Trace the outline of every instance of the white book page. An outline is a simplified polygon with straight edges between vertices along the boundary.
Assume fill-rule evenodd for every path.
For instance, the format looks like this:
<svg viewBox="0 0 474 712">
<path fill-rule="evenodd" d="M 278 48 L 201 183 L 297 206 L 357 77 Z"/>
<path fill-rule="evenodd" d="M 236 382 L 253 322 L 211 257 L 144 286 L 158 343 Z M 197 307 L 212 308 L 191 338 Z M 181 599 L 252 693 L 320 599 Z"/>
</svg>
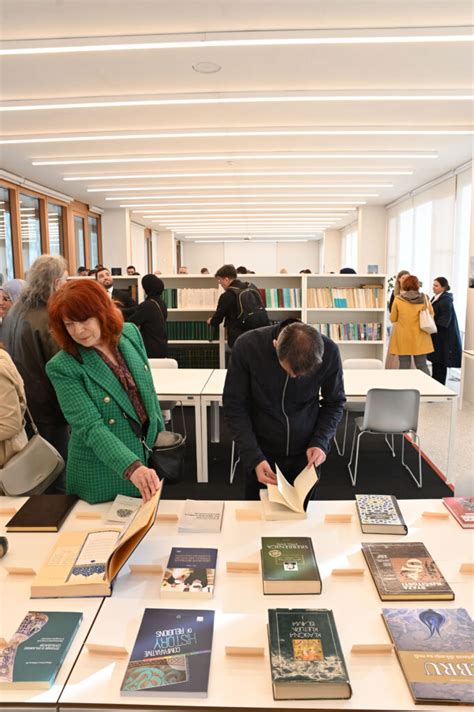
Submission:
<svg viewBox="0 0 474 712">
<path fill-rule="evenodd" d="M 121 495 L 117 495 L 106 515 L 106 521 L 111 522 L 119 522 L 122 524 L 128 525 L 136 514 L 142 503 L 142 499 L 140 498 L 130 497 Z"/>
<path fill-rule="evenodd" d="M 318 481 L 318 477 L 315 466 L 311 464 L 311 466 L 304 468 L 299 474 L 295 480 L 293 486 L 297 493 L 299 499 L 303 505 L 308 494 Z"/>
<path fill-rule="evenodd" d="M 309 491 L 313 488 L 317 481 L 318 477 L 314 466 L 304 468 L 299 474 L 292 485 L 287 480 L 276 464 L 277 485 L 268 484 L 268 497 L 271 502 L 282 504 L 299 513 L 304 513 L 304 505 L 305 499 Z"/>
</svg>

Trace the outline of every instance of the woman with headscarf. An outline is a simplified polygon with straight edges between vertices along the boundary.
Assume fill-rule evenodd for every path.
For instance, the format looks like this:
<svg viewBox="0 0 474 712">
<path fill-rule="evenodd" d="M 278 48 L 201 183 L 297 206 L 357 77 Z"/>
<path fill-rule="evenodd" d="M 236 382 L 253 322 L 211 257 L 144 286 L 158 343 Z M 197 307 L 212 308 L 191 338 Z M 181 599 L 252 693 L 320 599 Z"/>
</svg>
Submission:
<svg viewBox="0 0 474 712">
<path fill-rule="evenodd" d="M 448 367 L 461 367 L 462 348 L 461 337 L 448 280 L 444 277 L 436 277 L 433 282 L 434 297 L 430 300 L 434 310 L 434 317 L 437 328 L 437 333 L 432 335 L 434 351 L 427 357 L 432 363 L 432 374 L 433 378 L 444 385 L 446 381 Z"/>
<path fill-rule="evenodd" d="M 8 281 L 0 287 L 0 343 L 2 339 L 3 322 L 10 309 L 20 296 L 21 291 L 26 284 L 26 281 L 21 279 L 15 279 Z"/>
<path fill-rule="evenodd" d="M 128 321 L 137 325 L 141 333 L 147 354 L 148 358 L 166 358 L 168 354 L 167 344 L 168 340 L 166 329 L 167 309 L 166 305 L 162 298 L 162 294 L 164 289 L 164 283 L 160 278 L 153 274 L 147 274 L 142 279 L 142 286 L 146 295 L 145 301 L 140 304 Z"/>
</svg>

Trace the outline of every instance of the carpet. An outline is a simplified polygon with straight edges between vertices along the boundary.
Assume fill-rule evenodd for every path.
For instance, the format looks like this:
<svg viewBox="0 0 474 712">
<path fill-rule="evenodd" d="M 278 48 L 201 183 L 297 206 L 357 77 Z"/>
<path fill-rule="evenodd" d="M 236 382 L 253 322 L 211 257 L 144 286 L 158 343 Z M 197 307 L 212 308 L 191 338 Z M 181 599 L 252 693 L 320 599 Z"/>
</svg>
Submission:
<svg viewBox="0 0 474 712">
<path fill-rule="evenodd" d="M 315 499 L 326 500 L 352 500 L 355 494 L 393 494 L 399 499 L 435 499 L 453 495 L 437 469 L 426 459 L 422 457 L 423 486 L 420 490 L 401 463 L 401 435 L 395 438 L 396 458 L 393 458 L 382 436 L 364 435 L 361 440 L 357 485 L 352 487 L 347 467 L 350 445 L 352 441 L 353 425 L 349 420 L 348 443 L 344 457 L 340 457 L 333 446 L 321 470 L 320 482 L 315 492 Z M 185 414 L 188 437 L 184 480 L 177 484 L 164 486 L 163 499 L 208 499 L 243 500 L 243 472 L 238 465 L 233 484 L 229 484 L 230 470 L 231 437 L 221 413 L 220 443 L 209 443 L 209 484 L 198 484 L 196 480 L 194 409 L 185 408 Z M 418 466 L 417 452 L 414 446 L 405 440 L 406 461 L 416 475 Z"/>
</svg>

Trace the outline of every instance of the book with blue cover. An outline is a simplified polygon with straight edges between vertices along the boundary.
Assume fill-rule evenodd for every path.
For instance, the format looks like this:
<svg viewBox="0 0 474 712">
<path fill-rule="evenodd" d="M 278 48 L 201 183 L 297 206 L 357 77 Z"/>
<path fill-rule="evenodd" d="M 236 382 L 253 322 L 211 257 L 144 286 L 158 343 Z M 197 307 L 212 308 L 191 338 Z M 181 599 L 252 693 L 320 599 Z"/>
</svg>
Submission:
<svg viewBox="0 0 474 712">
<path fill-rule="evenodd" d="M 214 589 L 217 557 L 217 549 L 205 548 L 179 548 L 173 547 L 168 562 L 163 578 L 160 590 L 160 597 L 191 599 L 189 598 L 206 599 L 212 598 Z"/>
<path fill-rule="evenodd" d="M 474 623 L 467 611 L 462 608 L 384 608 L 382 614 L 383 619 L 395 647 L 397 656 L 415 703 L 474 704 Z"/>
<path fill-rule="evenodd" d="M 0 688 L 35 689 L 46 689 L 51 687 L 54 682 L 82 620 L 83 614 L 79 612 L 48 612 L 30 611 L 26 615 L 10 640 L 5 647 L 0 648 Z"/>
<path fill-rule="evenodd" d="M 121 688 L 123 694 L 135 694 L 158 693 L 166 697 L 180 696 L 199 697 L 207 697 L 214 622 L 214 611 L 146 608 L 142 620 Z"/>
</svg>

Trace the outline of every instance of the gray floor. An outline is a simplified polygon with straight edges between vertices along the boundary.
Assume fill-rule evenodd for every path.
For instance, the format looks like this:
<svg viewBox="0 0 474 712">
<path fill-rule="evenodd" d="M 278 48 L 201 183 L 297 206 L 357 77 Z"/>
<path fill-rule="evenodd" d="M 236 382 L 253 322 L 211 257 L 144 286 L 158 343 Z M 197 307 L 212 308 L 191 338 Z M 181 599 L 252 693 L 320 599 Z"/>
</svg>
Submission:
<svg viewBox="0 0 474 712">
<path fill-rule="evenodd" d="M 455 494 L 459 496 L 474 496 L 474 405 L 464 401 L 462 409 L 456 408 L 456 418 L 455 441 L 453 449 L 449 482 L 455 485 Z M 433 463 L 445 474 L 446 471 L 448 440 L 450 417 L 450 403 L 422 403 L 420 408 L 419 429 L 422 450 Z M 446 385 L 453 390 L 459 391 L 459 380 L 448 380 Z M 458 372 L 454 371 L 453 376 L 457 376 Z"/>
</svg>

